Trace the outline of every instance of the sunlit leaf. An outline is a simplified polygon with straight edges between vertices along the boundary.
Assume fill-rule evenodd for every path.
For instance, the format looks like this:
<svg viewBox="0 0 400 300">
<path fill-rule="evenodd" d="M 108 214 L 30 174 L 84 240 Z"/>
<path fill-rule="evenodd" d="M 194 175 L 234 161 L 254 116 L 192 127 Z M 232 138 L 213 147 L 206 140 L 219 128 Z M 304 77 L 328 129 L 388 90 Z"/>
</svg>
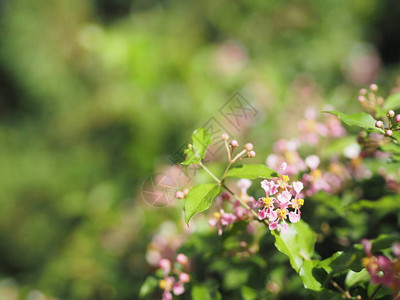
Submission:
<svg viewBox="0 0 400 300">
<path fill-rule="evenodd" d="M 187 165 L 199 163 L 205 156 L 207 149 L 212 142 L 211 134 L 206 129 L 202 128 L 198 128 L 193 132 L 192 137 L 192 141 L 191 148 L 187 148 L 184 152 L 187 156 L 185 161 L 181 163 L 184 165 Z"/>
<path fill-rule="evenodd" d="M 325 113 L 329 113 L 337 116 L 341 121 L 350 126 L 357 126 L 362 128 L 381 133 L 384 133 L 384 130 L 380 128 L 375 127 L 376 120 L 369 114 L 362 112 L 350 114 L 346 114 L 341 112 L 335 111 L 324 111 Z"/>
<path fill-rule="evenodd" d="M 214 198 L 219 194 L 220 190 L 220 186 L 216 184 L 203 184 L 196 186 L 190 190 L 185 200 L 185 220 L 188 225 L 191 218 L 196 214 L 209 208 Z"/>
<path fill-rule="evenodd" d="M 259 164 L 254 164 L 252 165 L 243 165 L 235 167 L 229 170 L 226 176 L 227 177 L 244 178 L 248 179 L 265 178 L 270 178 L 279 176 L 279 174 L 266 166 L 267 165 Z"/>
</svg>

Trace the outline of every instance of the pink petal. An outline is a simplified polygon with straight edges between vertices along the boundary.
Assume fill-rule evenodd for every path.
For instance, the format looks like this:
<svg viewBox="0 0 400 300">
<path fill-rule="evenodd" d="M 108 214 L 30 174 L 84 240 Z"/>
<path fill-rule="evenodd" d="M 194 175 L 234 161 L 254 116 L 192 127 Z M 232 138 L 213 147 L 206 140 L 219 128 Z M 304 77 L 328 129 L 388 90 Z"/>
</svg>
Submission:
<svg viewBox="0 0 400 300">
<path fill-rule="evenodd" d="M 183 284 L 181 283 L 175 283 L 172 288 L 172 290 L 175 295 L 179 295 L 183 294 L 185 290 Z"/>
<path fill-rule="evenodd" d="M 277 229 L 278 225 L 278 223 L 276 222 L 270 222 L 269 227 L 269 228 L 271 231 Z"/>
<path fill-rule="evenodd" d="M 293 181 L 293 187 L 296 192 L 297 193 L 298 193 L 304 188 L 303 183 L 299 181 L 295 181 L 294 183 Z"/>
</svg>

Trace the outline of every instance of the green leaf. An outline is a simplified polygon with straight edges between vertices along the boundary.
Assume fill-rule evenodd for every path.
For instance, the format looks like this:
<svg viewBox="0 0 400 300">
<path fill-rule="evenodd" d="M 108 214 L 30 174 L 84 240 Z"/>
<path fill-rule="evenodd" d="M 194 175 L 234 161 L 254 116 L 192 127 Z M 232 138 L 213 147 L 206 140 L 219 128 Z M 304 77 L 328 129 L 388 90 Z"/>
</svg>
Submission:
<svg viewBox="0 0 400 300">
<path fill-rule="evenodd" d="M 346 276 L 345 283 L 346 287 L 350 288 L 363 282 L 367 282 L 371 279 L 370 278 L 368 271 L 364 268 L 359 272 L 355 272 L 351 270 L 350 270 Z"/>
<path fill-rule="evenodd" d="M 219 194 L 220 190 L 220 186 L 216 184 L 203 184 L 196 186 L 190 190 L 185 200 L 185 220 L 188 225 L 190 219 L 196 214 L 209 208 L 214 198 Z"/>
<path fill-rule="evenodd" d="M 350 114 L 346 114 L 341 112 L 335 111 L 324 111 L 325 113 L 329 113 L 337 116 L 341 121 L 350 126 L 356 126 L 373 131 L 381 133 L 384 133 L 384 130 L 380 128 L 375 127 L 376 120 L 370 115 L 366 113 L 362 112 Z"/>
<path fill-rule="evenodd" d="M 316 234 L 311 229 L 305 221 L 301 221 L 297 223 L 293 223 L 289 224 L 289 229 L 287 233 L 279 233 L 273 230 L 272 233 L 275 237 L 275 245 L 278 250 L 288 256 L 291 264 L 294 269 L 298 273 L 305 259 L 306 260 L 310 260 L 314 252 L 314 247 L 316 240 Z"/>
<path fill-rule="evenodd" d="M 192 300 L 219 300 L 221 299 L 221 295 L 218 290 L 207 285 L 196 285 L 192 288 L 191 295 Z"/>
<path fill-rule="evenodd" d="M 148 276 L 145 281 L 142 285 L 140 289 L 139 295 L 142 299 L 143 298 L 147 296 L 152 292 L 153 292 L 158 285 L 158 281 L 155 277 L 151 276 Z"/>
<path fill-rule="evenodd" d="M 388 97 L 387 97 L 384 103 L 383 107 L 386 111 L 391 110 L 395 110 L 399 108 L 400 108 L 400 93 L 395 93 L 393 94 L 392 94 Z"/>
<path fill-rule="evenodd" d="M 202 128 L 198 128 L 193 132 L 192 137 L 192 144 L 191 148 L 187 148 L 184 152 L 187 156 L 185 161 L 181 163 L 184 165 L 196 164 L 200 162 L 205 156 L 207 149 L 212 142 L 211 134 L 206 129 Z"/>
<path fill-rule="evenodd" d="M 254 164 L 252 165 L 243 165 L 235 167 L 229 170 L 225 177 L 245 178 L 247 179 L 266 178 L 270 178 L 279 176 L 280 175 L 276 172 L 272 170 L 265 165 L 261 164 Z"/>
<path fill-rule="evenodd" d="M 257 291 L 253 289 L 250 287 L 246 286 L 242 286 L 241 289 L 241 294 L 243 299 L 246 300 L 254 300 L 258 299 L 258 295 Z"/>
</svg>

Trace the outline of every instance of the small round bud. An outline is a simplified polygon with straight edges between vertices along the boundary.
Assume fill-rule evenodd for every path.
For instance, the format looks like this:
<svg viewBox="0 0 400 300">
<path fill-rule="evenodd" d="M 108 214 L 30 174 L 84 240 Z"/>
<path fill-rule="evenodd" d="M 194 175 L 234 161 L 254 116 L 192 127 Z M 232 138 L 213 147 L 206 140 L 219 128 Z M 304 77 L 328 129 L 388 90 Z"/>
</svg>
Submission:
<svg viewBox="0 0 400 300">
<path fill-rule="evenodd" d="M 179 254 L 178 254 L 176 259 L 178 263 L 183 264 L 181 265 L 186 265 L 188 262 L 188 257 L 181 253 Z"/>
<path fill-rule="evenodd" d="M 190 282 L 190 275 L 186 273 L 183 272 L 179 274 L 179 281 L 183 283 L 187 283 Z"/>
<path fill-rule="evenodd" d="M 193 148 L 192 144 L 188 144 L 188 149 L 192 149 Z"/>
<path fill-rule="evenodd" d="M 386 135 L 391 136 L 392 136 L 393 133 L 392 130 L 388 129 L 387 131 L 386 129 Z"/>
<path fill-rule="evenodd" d="M 183 192 L 185 197 L 188 195 L 189 191 L 189 190 L 190 189 L 187 188 L 183 189 L 182 193 Z"/>
<path fill-rule="evenodd" d="M 366 100 L 367 99 L 363 96 L 359 96 L 358 99 L 359 102 L 365 102 Z"/>
<path fill-rule="evenodd" d="M 239 144 L 237 140 L 232 140 L 230 143 L 230 144 L 232 148 L 236 148 L 240 145 Z"/>
<path fill-rule="evenodd" d="M 400 123 L 400 114 L 398 114 L 397 116 L 396 114 L 395 121 L 398 123 Z"/>
<path fill-rule="evenodd" d="M 376 127 L 381 128 L 383 127 L 383 122 L 381 121 L 377 121 L 375 124 Z"/>
<path fill-rule="evenodd" d="M 378 90 L 378 86 L 375 84 L 371 84 L 370 86 L 370 90 L 374 92 L 377 92 Z"/>
<path fill-rule="evenodd" d="M 229 139 L 229 135 L 227 133 L 223 133 L 221 136 L 221 138 L 223 141 L 227 141 Z"/>
<path fill-rule="evenodd" d="M 361 88 L 359 92 L 360 94 L 361 95 L 366 95 L 367 93 L 367 91 L 364 87 L 362 90 Z"/>
<path fill-rule="evenodd" d="M 179 199 L 184 199 L 185 197 L 185 195 L 183 191 L 177 191 L 175 195 L 176 198 Z"/>
<path fill-rule="evenodd" d="M 171 262 L 167 259 L 164 258 L 159 261 L 159 267 L 164 270 L 168 272 L 169 272 L 169 271 L 171 267 Z"/>
<path fill-rule="evenodd" d="M 249 151 L 253 150 L 253 144 L 252 143 L 248 143 L 244 146 L 245 150 Z"/>
<path fill-rule="evenodd" d="M 248 156 L 252 158 L 256 156 L 256 152 L 254 151 L 250 151 L 248 154 Z"/>
<path fill-rule="evenodd" d="M 388 117 L 392 118 L 393 116 L 394 118 L 395 112 L 393 110 L 389 110 L 388 115 Z"/>
</svg>

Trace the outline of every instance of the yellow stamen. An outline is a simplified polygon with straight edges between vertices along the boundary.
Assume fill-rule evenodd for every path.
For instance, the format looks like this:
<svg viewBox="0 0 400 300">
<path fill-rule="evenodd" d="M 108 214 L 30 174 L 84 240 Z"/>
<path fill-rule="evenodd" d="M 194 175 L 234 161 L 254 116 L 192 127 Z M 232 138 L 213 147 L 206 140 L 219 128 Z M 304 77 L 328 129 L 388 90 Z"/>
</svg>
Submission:
<svg viewBox="0 0 400 300">
<path fill-rule="evenodd" d="M 213 216 L 215 219 L 219 219 L 221 216 L 222 215 L 218 212 L 215 212 L 213 215 Z"/>
<path fill-rule="evenodd" d="M 272 199 L 268 197 L 267 198 L 263 198 L 263 201 L 266 206 L 270 206 L 272 203 Z"/>
<path fill-rule="evenodd" d="M 302 198 L 298 199 L 297 198 L 297 202 L 300 206 L 304 205 L 304 199 L 300 199 Z"/>
<path fill-rule="evenodd" d="M 283 220 L 287 218 L 286 217 L 287 211 L 285 210 L 278 209 L 277 211 L 277 215 L 279 219 Z"/>
<path fill-rule="evenodd" d="M 290 180 L 288 176 L 287 175 L 283 175 L 282 178 L 285 182 L 288 182 Z"/>
</svg>

